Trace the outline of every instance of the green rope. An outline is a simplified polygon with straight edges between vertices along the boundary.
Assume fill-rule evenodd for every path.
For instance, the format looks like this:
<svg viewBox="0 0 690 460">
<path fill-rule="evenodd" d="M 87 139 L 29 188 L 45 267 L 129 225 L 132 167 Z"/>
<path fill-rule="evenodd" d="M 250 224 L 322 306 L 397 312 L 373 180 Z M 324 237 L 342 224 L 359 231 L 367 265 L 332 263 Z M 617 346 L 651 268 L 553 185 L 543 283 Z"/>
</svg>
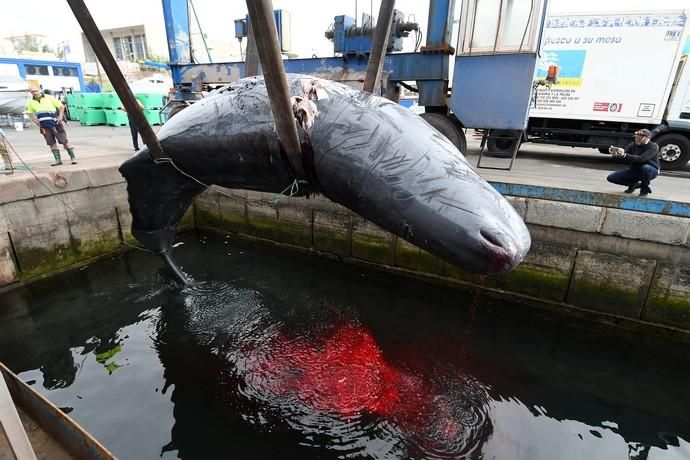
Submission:
<svg viewBox="0 0 690 460">
<path fill-rule="evenodd" d="M 300 184 L 308 184 L 308 182 L 303 180 L 295 179 L 292 183 L 281 192 L 280 193 L 276 193 L 274 197 L 268 200 L 268 204 L 274 208 L 278 208 L 280 204 L 281 196 L 289 190 L 288 197 L 292 197 L 298 194 L 299 190 Z"/>
</svg>

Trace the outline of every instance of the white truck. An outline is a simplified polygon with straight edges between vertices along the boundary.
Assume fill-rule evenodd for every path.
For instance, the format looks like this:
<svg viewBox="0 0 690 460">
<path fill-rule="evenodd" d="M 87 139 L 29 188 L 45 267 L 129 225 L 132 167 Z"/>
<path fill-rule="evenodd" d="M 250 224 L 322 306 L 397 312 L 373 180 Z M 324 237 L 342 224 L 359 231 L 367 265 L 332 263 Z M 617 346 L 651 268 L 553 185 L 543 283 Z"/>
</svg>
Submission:
<svg viewBox="0 0 690 460">
<path fill-rule="evenodd" d="M 544 22 L 540 58 L 535 75 L 528 127 L 522 135 L 522 142 L 598 148 L 603 154 L 612 145 L 624 145 L 632 141 L 634 131 L 643 128 L 654 130 L 654 141 L 659 144 L 662 169 L 680 169 L 690 160 L 690 66 L 687 61 L 690 50 L 689 28 L 687 11 L 656 11 L 652 12 L 596 14 L 573 14 L 548 16 Z M 487 146 L 489 151 L 501 156 L 512 154 L 516 133 L 493 132 Z"/>
</svg>

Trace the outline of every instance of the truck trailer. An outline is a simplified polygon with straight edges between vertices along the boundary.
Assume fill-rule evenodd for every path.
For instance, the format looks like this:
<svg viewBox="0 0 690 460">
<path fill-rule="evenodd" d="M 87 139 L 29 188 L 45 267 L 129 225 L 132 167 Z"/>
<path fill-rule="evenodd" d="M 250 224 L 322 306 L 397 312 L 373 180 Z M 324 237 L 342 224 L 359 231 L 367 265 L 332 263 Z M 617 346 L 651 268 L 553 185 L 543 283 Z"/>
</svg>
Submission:
<svg viewBox="0 0 690 460">
<path fill-rule="evenodd" d="M 659 144 L 662 169 L 680 169 L 690 161 L 690 68 L 687 64 L 690 44 L 686 11 L 655 11 L 651 12 L 592 14 L 568 14 L 547 16 L 544 23 L 540 54 L 534 78 L 528 125 L 521 137 L 514 132 L 494 131 L 488 138 L 487 149 L 498 157 L 511 155 L 516 141 L 579 147 L 592 147 L 606 154 L 610 145 L 623 146 L 632 141 L 634 132 L 644 127 L 654 132 L 653 141 Z"/>
</svg>

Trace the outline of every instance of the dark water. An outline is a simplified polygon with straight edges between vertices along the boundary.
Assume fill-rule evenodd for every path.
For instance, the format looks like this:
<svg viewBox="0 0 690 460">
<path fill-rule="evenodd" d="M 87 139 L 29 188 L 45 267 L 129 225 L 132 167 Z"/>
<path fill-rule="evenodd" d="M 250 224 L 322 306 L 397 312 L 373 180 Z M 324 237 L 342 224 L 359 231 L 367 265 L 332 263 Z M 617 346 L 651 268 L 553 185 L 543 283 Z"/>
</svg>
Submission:
<svg viewBox="0 0 690 460">
<path fill-rule="evenodd" d="M 0 296 L 0 359 L 66 411 L 122 459 L 323 458 L 619 459 L 690 459 L 690 346 L 480 297 L 476 294 L 374 272 L 226 237 L 190 234 L 184 235 L 175 257 L 199 283 L 181 292 L 167 281 L 157 258 L 136 251 Z"/>
</svg>

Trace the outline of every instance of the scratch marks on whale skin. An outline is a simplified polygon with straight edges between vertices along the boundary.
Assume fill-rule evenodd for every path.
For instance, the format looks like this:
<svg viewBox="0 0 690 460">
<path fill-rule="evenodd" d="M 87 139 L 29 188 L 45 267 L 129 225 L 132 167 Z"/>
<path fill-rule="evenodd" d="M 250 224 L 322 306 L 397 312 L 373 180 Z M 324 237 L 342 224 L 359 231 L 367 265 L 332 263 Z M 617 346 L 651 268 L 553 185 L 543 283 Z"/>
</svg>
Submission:
<svg viewBox="0 0 690 460">
<path fill-rule="evenodd" d="M 369 158 L 375 158 L 380 155 L 382 144 L 392 141 L 389 136 L 385 134 L 379 135 L 379 125 L 376 125 L 371 131 L 363 130 L 358 131 L 344 138 L 344 146 L 342 150 L 348 152 L 361 149 L 364 147 L 369 145 L 374 141 L 374 150 L 370 153 Z"/>
<path fill-rule="evenodd" d="M 428 202 L 437 197 L 441 197 L 443 193 L 447 190 L 447 187 L 439 187 L 423 192 L 419 194 L 420 198 Z"/>
<path fill-rule="evenodd" d="M 475 215 L 480 211 L 467 204 L 467 197 L 463 195 L 464 186 L 457 187 L 458 183 L 478 183 L 478 176 L 460 153 L 452 154 L 455 150 L 445 138 L 433 132 L 423 144 L 418 143 L 416 117 L 404 115 L 411 123 L 401 126 L 396 106 L 389 102 L 372 105 L 368 95 L 357 97 L 341 97 L 330 93 L 332 106 L 323 108 L 322 115 L 313 126 L 310 136 L 313 140 L 322 139 L 320 143 L 322 148 L 314 164 L 319 168 L 328 165 L 327 170 L 346 161 L 352 166 L 359 163 L 361 168 L 354 167 L 342 185 L 351 192 L 356 192 L 360 200 L 368 201 L 366 196 L 357 191 L 372 189 L 384 190 L 378 186 L 368 187 L 369 183 L 384 182 L 390 196 L 402 209 L 417 198 L 439 210 L 451 208 Z M 425 135 L 431 134 L 423 130 Z"/>
<path fill-rule="evenodd" d="M 395 105 L 391 102 L 383 100 L 368 107 L 358 107 L 355 111 L 355 119 L 359 122 L 365 122 L 370 119 L 373 113 L 375 113 L 378 123 L 384 124 L 393 129 L 400 134 L 404 133 L 397 120 L 386 112 L 392 108 L 396 111 Z"/>
<path fill-rule="evenodd" d="M 453 197 L 446 196 L 442 194 L 440 194 L 434 197 L 441 205 L 440 212 L 445 212 L 447 208 L 451 208 L 473 215 L 477 216 L 481 216 L 483 214 L 467 207 L 467 204 L 463 201 L 457 200 Z"/>
<path fill-rule="evenodd" d="M 372 151 L 371 155 L 382 155 L 385 145 L 380 142 L 384 139 L 391 141 L 388 135 L 379 139 L 380 124 L 372 121 L 373 129 L 362 129 L 362 125 L 350 122 L 342 123 L 338 121 L 346 110 L 352 107 L 344 106 L 335 116 L 327 114 L 320 120 L 316 120 L 313 131 L 309 136 L 313 139 L 318 139 L 322 134 L 337 142 L 328 146 L 321 154 L 316 162 L 317 166 L 334 154 L 340 155 L 344 153 L 356 153 L 350 157 L 354 159 L 358 159 L 357 151 L 369 146 L 372 142 L 376 142 L 376 146 Z M 357 110 L 361 112 L 365 112 L 365 110 Z M 328 134 L 323 133 L 328 130 Z"/>
</svg>

